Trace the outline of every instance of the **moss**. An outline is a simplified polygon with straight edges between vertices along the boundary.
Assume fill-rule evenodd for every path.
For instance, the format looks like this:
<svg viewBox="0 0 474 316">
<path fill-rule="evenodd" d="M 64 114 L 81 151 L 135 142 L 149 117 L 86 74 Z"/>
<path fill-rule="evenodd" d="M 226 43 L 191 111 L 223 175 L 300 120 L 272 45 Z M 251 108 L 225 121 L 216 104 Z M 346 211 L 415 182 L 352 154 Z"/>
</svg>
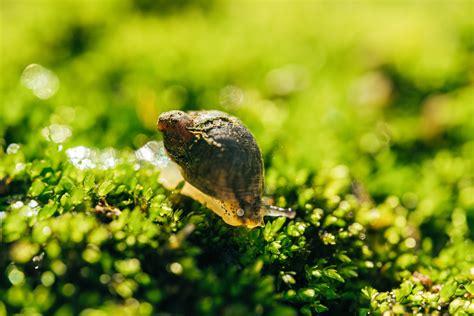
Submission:
<svg viewBox="0 0 474 316">
<path fill-rule="evenodd" d="M 474 235 L 473 92 L 468 60 L 473 48 L 468 39 L 473 30 L 468 8 L 461 4 L 440 4 L 426 8 L 406 4 L 389 6 L 362 2 L 356 7 L 303 3 L 291 5 L 275 4 L 260 11 L 259 4 L 229 4 L 216 0 L 210 5 L 189 1 L 167 8 L 137 0 L 123 6 L 117 1 L 60 3 L 44 0 L 25 15 L 21 5 L 6 2 L 2 14 L 2 67 L 0 112 L 0 315 L 21 314 L 70 315 L 131 315 L 182 314 L 222 315 L 407 314 L 473 314 Z M 154 125 L 159 113 L 171 109 L 187 110 L 216 108 L 238 116 L 254 133 L 264 155 L 266 196 L 273 204 L 296 209 L 296 219 L 268 218 L 264 227 L 251 230 L 227 225 L 212 212 L 175 191 L 168 191 L 159 184 L 160 167 L 137 159 L 134 151 L 159 136 Z M 61 88 L 39 93 L 29 83 L 24 87 L 25 66 L 39 62 Z M 257 31 L 263 28 L 267 34 L 264 38 Z"/>
</svg>

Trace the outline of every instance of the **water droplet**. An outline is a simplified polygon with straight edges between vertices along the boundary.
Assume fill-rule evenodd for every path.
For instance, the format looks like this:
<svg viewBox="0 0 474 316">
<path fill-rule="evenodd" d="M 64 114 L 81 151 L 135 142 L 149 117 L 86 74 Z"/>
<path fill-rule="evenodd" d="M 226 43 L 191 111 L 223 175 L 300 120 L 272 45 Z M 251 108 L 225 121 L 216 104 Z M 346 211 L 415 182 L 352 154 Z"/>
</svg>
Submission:
<svg viewBox="0 0 474 316">
<path fill-rule="evenodd" d="M 95 168 L 96 164 L 94 163 L 95 153 L 91 149 L 84 146 L 77 146 L 66 150 L 66 155 L 68 156 L 70 163 L 74 165 L 77 168 L 82 170 L 87 169 Z"/>
<path fill-rule="evenodd" d="M 159 182 L 169 189 L 174 189 L 183 179 L 180 172 L 178 165 L 172 161 L 167 155 L 164 147 L 163 142 L 151 141 L 146 144 L 137 150 L 135 152 L 136 159 L 139 161 L 145 161 L 157 166 L 160 171 L 160 175 Z M 135 170 L 139 170 L 140 166 L 135 165 Z"/>
<path fill-rule="evenodd" d="M 38 202 L 35 200 L 31 200 L 28 204 L 29 207 L 31 208 L 35 208 L 39 206 Z"/>
<path fill-rule="evenodd" d="M 25 164 L 23 163 L 17 163 L 15 166 L 15 168 L 17 171 L 21 171 L 25 169 Z"/>
<path fill-rule="evenodd" d="M 22 74 L 21 79 L 21 83 L 27 88 L 31 90 L 34 95 L 41 99 L 47 99 L 53 96 L 57 91 L 59 87 L 59 80 L 57 76 L 51 71 L 38 64 L 29 64 L 25 69 Z"/>
<path fill-rule="evenodd" d="M 170 161 L 169 157 L 166 155 L 164 147 L 162 142 L 150 141 L 135 152 L 136 158 L 140 161 L 146 161 L 150 163 L 159 167 L 165 167 Z"/>
<path fill-rule="evenodd" d="M 37 215 L 38 214 L 38 210 L 34 209 L 29 209 L 25 212 L 25 216 L 28 217 L 32 217 Z"/>
<path fill-rule="evenodd" d="M 10 206 L 14 209 L 18 209 L 24 206 L 24 203 L 21 201 L 17 201 Z"/>
<path fill-rule="evenodd" d="M 20 149 L 20 145 L 15 143 L 13 143 L 9 145 L 6 150 L 7 154 L 16 154 Z"/>
<path fill-rule="evenodd" d="M 66 154 L 69 158 L 69 162 L 75 166 L 76 168 L 84 170 L 85 169 L 99 168 L 103 170 L 107 170 L 115 167 L 120 160 L 117 157 L 117 151 L 112 148 L 108 148 L 101 151 L 96 150 L 83 146 L 77 146 L 66 150 Z"/>
<path fill-rule="evenodd" d="M 114 167 L 117 163 L 116 152 L 113 148 L 107 148 L 99 154 L 99 158 L 100 168 L 104 170 L 110 169 Z"/>
<path fill-rule="evenodd" d="M 244 214 L 244 210 L 242 209 L 238 209 L 237 212 L 238 217 L 239 216 L 243 216 Z"/>
<path fill-rule="evenodd" d="M 62 143 L 66 141 L 72 134 L 72 132 L 69 126 L 56 124 L 52 124 L 42 130 L 42 134 L 44 138 L 55 143 Z"/>
</svg>

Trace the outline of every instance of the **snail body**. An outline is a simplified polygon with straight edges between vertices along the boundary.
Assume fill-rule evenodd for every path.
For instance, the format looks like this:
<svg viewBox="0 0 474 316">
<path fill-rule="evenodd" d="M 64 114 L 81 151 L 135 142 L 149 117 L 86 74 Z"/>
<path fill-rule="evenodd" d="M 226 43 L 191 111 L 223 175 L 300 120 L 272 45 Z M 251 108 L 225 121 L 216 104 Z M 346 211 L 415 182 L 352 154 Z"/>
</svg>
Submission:
<svg viewBox="0 0 474 316">
<path fill-rule="evenodd" d="M 263 216 L 279 216 L 294 217 L 294 212 L 289 209 L 283 209 L 261 203 L 264 186 L 264 172 L 262 156 L 255 139 L 249 130 L 236 118 L 220 111 L 196 111 L 192 112 L 170 111 L 161 114 L 157 124 L 158 128 L 163 134 L 163 142 L 167 153 L 180 167 L 181 173 L 186 182 L 182 190 L 183 194 L 189 195 L 215 212 L 227 223 L 235 226 L 244 225 L 248 227 L 263 226 Z"/>
</svg>

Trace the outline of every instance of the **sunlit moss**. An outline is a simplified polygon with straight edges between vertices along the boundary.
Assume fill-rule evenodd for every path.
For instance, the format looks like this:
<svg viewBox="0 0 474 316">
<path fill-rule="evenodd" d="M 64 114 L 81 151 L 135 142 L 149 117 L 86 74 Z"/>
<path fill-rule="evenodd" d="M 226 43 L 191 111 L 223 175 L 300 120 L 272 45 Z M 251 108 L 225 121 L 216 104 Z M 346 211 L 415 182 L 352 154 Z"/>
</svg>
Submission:
<svg viewBox="0 0 474 316">
<path fill-rule="evenodd" d="M 473 96 L 471 64 L 473 23 L 469 3 L 385 4 L 361 1 L 356 4 L 198 1 L 78 1 L 46 0 L 25 6 L 21 1 L 4 1 L 0 15 L 2 57 L 0 61 L 0 261 L 0 314 L 91 315 L 146 315 L 165 314 L 246 315 L 382 314 L 474 314 L 473 255 L 474 192 L 473 165 Z M 264 227 L 251 230 L 230 227 L 199 204 L 159 185 L 160 170 L 134 152 L 159 139 L 154 126 L 159 112 L 177 109 L 220 109 L 240 117 L 255 135 L 265 159 L 266 198 L 275 205 L 293 207 L 298 215 L 292 220 L 283 218 L 267 219 Z"/>
</svg>

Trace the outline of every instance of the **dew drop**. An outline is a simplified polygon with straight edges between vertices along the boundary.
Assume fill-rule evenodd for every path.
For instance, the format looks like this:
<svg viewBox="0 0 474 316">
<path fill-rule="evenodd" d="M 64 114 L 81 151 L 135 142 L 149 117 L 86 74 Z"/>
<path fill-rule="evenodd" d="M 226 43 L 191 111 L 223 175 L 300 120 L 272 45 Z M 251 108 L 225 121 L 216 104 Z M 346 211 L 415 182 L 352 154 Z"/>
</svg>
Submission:
<svg viewBox="0 0 474 316">
<path fill-rule="evenodd" d="M 15 143 L 13 143 L 9 145 L 6 150 L 7 154 L 14 154 L 18 153 L 18 152 L 20 149 L 20 145 Z"/>
<path fill-rule="evenodd" d="M 151 141 L 146 144 L 137 150 L 135 152 L 136 159 L 139 161 L 145 161 L 157 166 L 160 171 L 160 175 L 159 182 L 169 189 L 174 189 L 183 179 L 180 172 L 178 165 L 172 161 L 167 155 L 164 148 L 163 142 Z"/>
<path fill-rule="evenodd" d="M 84 146 L 77 146 L 66 150 L 66 155 L 68 156 L 70 163 L 74 165 L 77 168 L 82 170 L 87 169 L 96 168 L 96 164 L 93 162 L 95 154 L 91 149 Z"/>
<path fill-rule="evenodd" d="M 84 146 L 77 146 L 66 150 L 66 155 L 68 156 L 69 162 L 77 168 L 83 170 L 88 169 L 99 168 L 103 170 L 107 170 L 115 167 L 119 161 L 119 158 L 117 158 L 117 151 L 112 148 L 108 148 L 101 151 L 92 149 Z"/>
<path fill-rule="evenodd" d="M 38 214 L 38 210 L 34 209 L 29 209 L 29 207 L 25 213 L 25 216 L 28 217 L 32 217 L 37 215 Z"/>
<path fill-rule="evenodd" d="M 33 209 L 37 208 L 39 205 L 39 203 L 35 200 L 31 200 L 28 204 L 29 207 Z"/>
<path fill-rule="evenodd" d="M 101 169 L 106 170 L 113 168 L 117 164 L 117 160 L 116 155 L 117 157 L 116 151 L 112 148 L 108 148 L 104 150 L 99 154 L 99 158 L 100 167 Z"/>
<path fill-rule="evenodd" d="M 159 167 L 164 167 L 168 164 L 170 160 L 165 152 L 164 147 L 162 142 L 154 141 L 150 141 L 140 148 L 135 152 L 136 158 L 140 161 L 146 161 L 150 163 Z"/>
<path fill-rule="evenodd" d="M 24 203 L 22 201 L 18 201 L 16 202 L 11 205 L 13 207 L 11 208 L 18 209 L 24 206 Z"/>
<path fill-rule="evenodd" d="M 35 96 L 41 99 L 47 99 L 53 96 L 57 91 L 59 87 L 59 80 L 57 76 L 51 71 L 38 64 L 29 64 L 25 69 L 22 74 L 21 79 L 21 83 L 27 88 L 32 91 Z"/>
</svg>

